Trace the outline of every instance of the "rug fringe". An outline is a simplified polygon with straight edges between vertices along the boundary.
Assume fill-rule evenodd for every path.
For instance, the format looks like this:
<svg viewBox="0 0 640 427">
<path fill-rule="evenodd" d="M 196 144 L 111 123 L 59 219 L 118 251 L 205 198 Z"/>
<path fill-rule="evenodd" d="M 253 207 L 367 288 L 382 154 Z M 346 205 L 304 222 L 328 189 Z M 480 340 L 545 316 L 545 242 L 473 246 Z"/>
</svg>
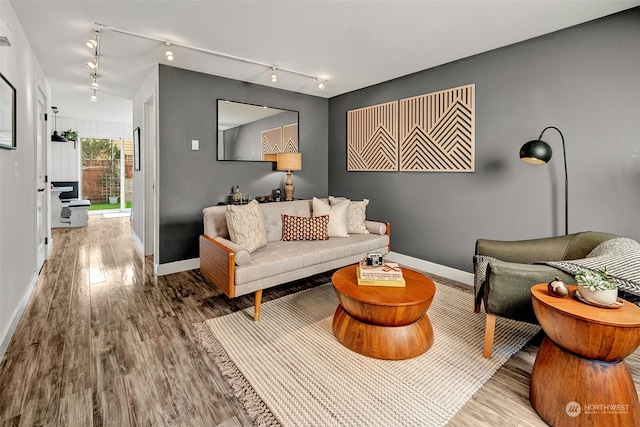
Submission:
<svg viewBox="0 0 640 427">
<path fill-rule="evenodd" d="M 213 357 L 221 373 L 226 377 L 234 395 L 239 401 L 247 412 L 254 425 L 258 427 L 277 427 L 281 426 L 271 411 L 257 394 L 253 388 L 238 369 L 235 364 L 228 356 L 226 352 L 214 335 L 204 322 L 193 324 L 201 344 Z"/>
</svg>

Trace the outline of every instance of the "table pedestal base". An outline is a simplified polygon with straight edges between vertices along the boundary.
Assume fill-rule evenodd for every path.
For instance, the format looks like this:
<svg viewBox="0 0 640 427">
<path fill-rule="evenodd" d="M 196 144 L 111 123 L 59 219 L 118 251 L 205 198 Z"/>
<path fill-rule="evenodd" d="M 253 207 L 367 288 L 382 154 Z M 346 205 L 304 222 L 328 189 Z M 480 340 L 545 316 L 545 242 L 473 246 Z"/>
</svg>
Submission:
<svg viewBox="0 0 640 427">
<path fill-rule="evenodd" d="M 640 426 L 640 406 L 634 382 L 624 361 L 608 362 L 585 359 L 567 352 L 545 337 L 538 352 L 531 375 L 530 400 L 533 407 L 546 422 L 556 427 L 567 426 Z"/>
<path fill-rule="evenodd" d="M 374 358 L 392 360 L 396 360 L 412 358 L 424 353 L 432 346 L 434 337 L 431 323 L 426 314 L 420 317 L 416 322 L 402 326 L 387 326 L 371 324 L 359 321 L 348 314 L 341 305 L 338 305 L 333 320 L 333 332 L 337 339 L 349 349 L 363 355 Z"/>
</svg>

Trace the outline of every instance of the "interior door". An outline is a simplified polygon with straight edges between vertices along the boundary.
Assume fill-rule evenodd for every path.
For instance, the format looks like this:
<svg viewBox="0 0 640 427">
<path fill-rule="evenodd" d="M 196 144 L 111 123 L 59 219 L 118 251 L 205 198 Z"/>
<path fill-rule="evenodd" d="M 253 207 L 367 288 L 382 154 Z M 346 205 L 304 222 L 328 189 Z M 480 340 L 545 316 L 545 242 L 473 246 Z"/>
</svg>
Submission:
<svg viewBox="0 0 640 427">
<path fill-rule="evenodd" d="M 47 193 L 46 189 L 47 185 L 46 174 L 46 139 L 45 135 L 47 135 L 45 118 L 46 104 L 46 97 L 38 85 L 37 104 L 36 135 L 36 183 L 37 187 L 36 196 L 36 204 L 37 208 L 36 219 L 36 248 L 37 252 L 36 257 L 37 263 L 36 270 L 40 271 L 47 256 L 47 248 L 49 229 L 47 210 Z"/>
</svg>

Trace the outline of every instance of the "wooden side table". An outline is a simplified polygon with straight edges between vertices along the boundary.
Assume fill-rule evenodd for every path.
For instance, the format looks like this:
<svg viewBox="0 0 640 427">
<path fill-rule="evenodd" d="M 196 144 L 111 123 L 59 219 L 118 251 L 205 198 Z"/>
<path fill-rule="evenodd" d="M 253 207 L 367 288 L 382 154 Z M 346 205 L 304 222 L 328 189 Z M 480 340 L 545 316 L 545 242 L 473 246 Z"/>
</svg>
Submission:
<svg viewBox="0 0 640 427">
<path fill-rule="evenodd" d="M 546 335 L 537 354 L 531 377 L 530 400 L 533 407 L 546 422 L 554 426 L 640 426 L 640 405 L 633 379 L 623 359 L 635 351 L 640 344 L 640 308 L 626 301 L 620 309 L 608 309 L 591 306 L 575 300 L 572 295 L 577 286 L 569 286 L 570 297 L 558 298 L 548 295 L 547 284 L 537 284 L 531 290 L 534 312 Z"/>
<path fill-rule="evenodd" d="M 436 292 L 435 284 L 425 275 L 406 268 L 402 269 L 406 284 L 405 288 L 365 286 L 357 285 L 356 264 L 336 271 L 331 278 L 336 295 L 340 303 L 335 312 L 333 322 L 333 332 L 337 339 L 349 349 L 369 357 L 390 360 L 397 360 L 415 357 L 427 351 L 433 344 L 433 329 L 426 312 L 432 301 Z"/>
</svg>

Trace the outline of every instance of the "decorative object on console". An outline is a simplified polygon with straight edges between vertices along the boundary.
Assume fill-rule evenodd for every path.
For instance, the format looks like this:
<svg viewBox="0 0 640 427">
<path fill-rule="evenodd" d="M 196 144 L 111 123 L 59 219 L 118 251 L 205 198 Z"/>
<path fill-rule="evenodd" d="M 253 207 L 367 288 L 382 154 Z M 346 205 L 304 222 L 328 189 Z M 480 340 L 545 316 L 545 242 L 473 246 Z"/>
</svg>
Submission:
<svg viewBox="0 0 640 427">
<path fill-rule="evenodd" d="M 51 107 L 54 117 L 54 131 L 52 135 L 51 140 L 53 142 L 68 142 L 66 138 L 63 136 L 58 134 L 57 129 L 57 114 L 59 110 L 54 106 Z"/>
<path fill-rule="evenodd" d="M 549 144 L 542 140 L 542 137 L 545 131 L 549 129 L 555 129 L 560 135 L 562 144 L 564 164 L 565 186 L 565 235 L 568 235 L 568 181 L 566 157 L 565 141 L 562 132 L 556 127 L 550 126 L 545 128 L 544 128 L 537 140 L 532 140 L 526 143 L 521 147 L 519 155 L 521 160 L 527 163 L 538 165 L 545 164 L 549 162 L 552 156 L 552 150 Z"/>
<path fill-rule="evenodd" d="M 0 123 L 0 148 L 11 149 L 16 149 L 16 93 L 15 87 L 0 73 L 0 111 L 3 117 Z"/>
<path fill-rule="evenodd" d="M 282 171 L 287 171 L 287 178 L 285 188 L 285 200 L 290 201 L 294 200 L 293 196 L 294 192 L 294 187 L 291 178 L 291 171 L 295 171 L 302 170 L 302 157 L 300 152 L 287 152 L 285 153 L 277 153 L 277 170 Z"/>
<path fill-rule="evenodd" d="M 312 209 L 313 217 L 328 215 L 329 217 L 328 232 L 329 237 L 349 237 L 347 223 L 347 210 L 350 201 L 347 199 L 343 201 L 330 205 L 323 201 L 315 197 L 312 199 Z"/>
</svg>

